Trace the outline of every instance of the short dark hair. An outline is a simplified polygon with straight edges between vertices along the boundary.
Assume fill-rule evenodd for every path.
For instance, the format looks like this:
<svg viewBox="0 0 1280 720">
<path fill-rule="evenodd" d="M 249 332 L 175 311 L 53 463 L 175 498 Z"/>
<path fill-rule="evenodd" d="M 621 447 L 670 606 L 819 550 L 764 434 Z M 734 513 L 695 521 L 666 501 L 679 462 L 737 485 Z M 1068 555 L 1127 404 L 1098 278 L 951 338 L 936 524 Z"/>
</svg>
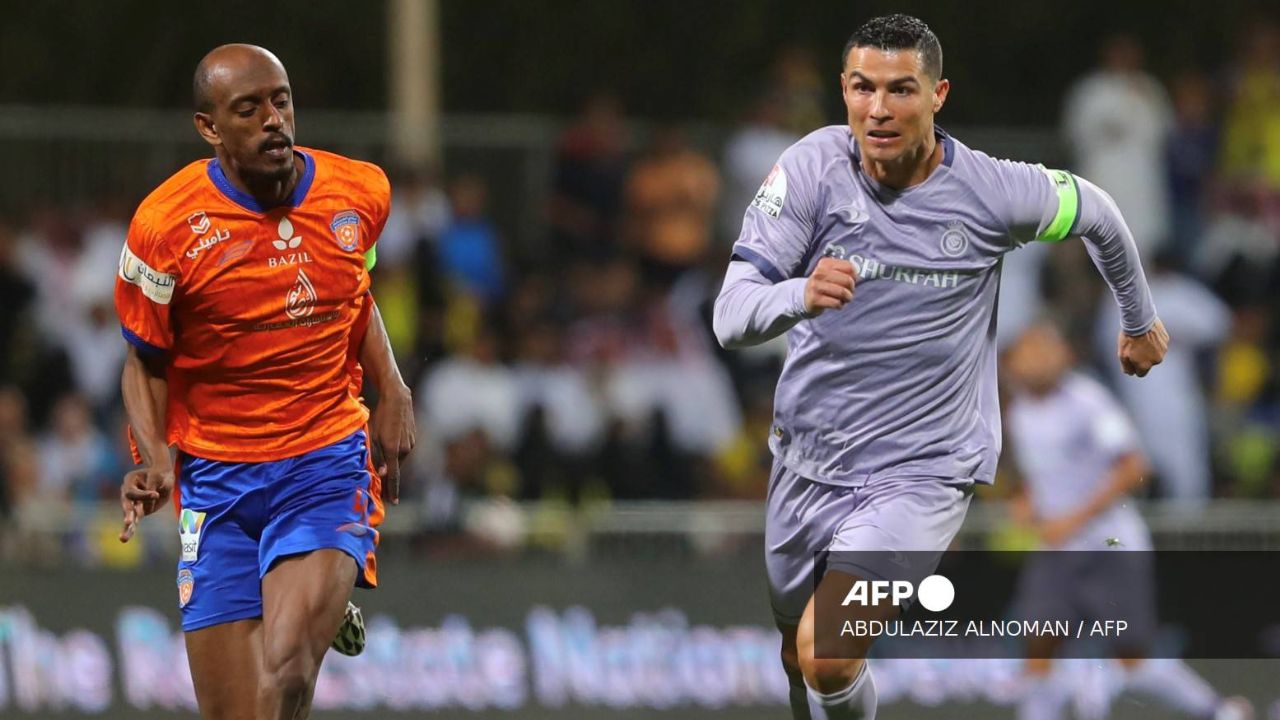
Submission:
<svg viewBox="0 0 1280 720">
<path fill-rule="evenodd" d="M 896 50 L 911 49 L 919 52 L 922 58 L 923 70 L 935 80 L 942 78 L 942 50 L 938 38 L 923 20 L 904 14 L 893 14 L 872 18 L 855 31 L 844 47 L 841 64 L 843 70 L 852 49 L 856 47 L 872 47 L 884 50 Z"/>
</svg>

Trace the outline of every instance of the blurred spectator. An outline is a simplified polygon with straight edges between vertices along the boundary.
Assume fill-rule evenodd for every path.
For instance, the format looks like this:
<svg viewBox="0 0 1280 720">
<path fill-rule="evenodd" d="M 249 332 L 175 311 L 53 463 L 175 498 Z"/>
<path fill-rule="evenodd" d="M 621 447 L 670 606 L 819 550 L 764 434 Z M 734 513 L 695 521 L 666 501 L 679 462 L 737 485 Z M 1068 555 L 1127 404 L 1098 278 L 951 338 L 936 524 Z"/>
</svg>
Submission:
<svg viewBox="0 0 1280 720">
<path fill-rule="evenodd" d="M 20 381 L 32 363 L 33 329 L 26 315 L 35 298 L 36 289 L 17 265 L 15 254 L 15 239 L 9 227 L 0 220 L 0 307 L 5 308 L 0 314 L 0 348 L 4 349 L 0 362 L 0 384 Z"/>
<path fill-rule="evenodd" d="M 419 425 L 430 442 L 446 444 L 476 429 L 483 432 L 488 442 L 504 453 L 514 448 L 519 426 L 519 390 L 510 370 L 499 361 L 497 339 L 492 329 L 480 322 L 470 347 L 462 354 L 445 359 L 431 367 L 416 393 L 416 403 L 421 414 Z"/>
<path fill-rule="evenodd" d="M 1209 79 L 1201 72 L 1192 71 L 1179 74 L 1173 82 L 1174 125 L 1166 146 L 1170 198 L 1173 212 L 1170 248 L 1179 263 L 1185 264 L 1194 258 L 1205 229 L 1204 212 L 1218 148 L 1218 130 L 1213 113 L 1216 104 Z"/>
<path fill-rule="evenodd" d="M 711 246 L 714 217 L 720 184 L 718 170 L 706 156 L 689 146 L 685 133 L 677 127 L 669 126 L 656 130 L 647 154 L 633 166 L 625 186 L 625 234 L 629 244 L 644 261 L 648 279 L 660 287 L 667 287 L 683 272 L 696 266 L 704 259 Z"/>
<path fill-rule="evenodd" d="M 1100 362 L 1110 371 L 1113 382 L 1134 419 L 1159 480 L 1158 493 L 1190 510 L 1202 506 L 1212 495 L 1207 406 L 1197 366 L 1198 355 L 1215 352 L 1230 330 L 1231 310 L 1199 282 L 1177 271 L 1168 254 L 1163 254 L 1155 262 L 1149 280 L 1153 298 L 1172 341 L 1162 364 L 1143 379 L 1124 375 L 1115 359 L 1120 323 L 1114 308 L 1106 307 L 1098 321 L 1097 345 Z"/>
<path fill-rule="evenodd" d="M 378 267 L 385 269 L 398 269 L 410 262 L 420 247 L 434 245 L 450 221 L 449 200 L 438 186 L 434 172 L 424 169 L 409 169 L 396 172 L 392 185 L 392 200 L 390 213 L 377 243 Z"/>
<path fill-rule="evenodd" d="M 1269 228 L 1263 218 L 1264 210 L 1262 199 L 1258 193 L 1228 192 L 1225 196 L 1219 211 L 1209 222 L 1196 259 L 1198 273 L 1207 279 L 1218 294 L 1232 305 L 1261 302 L 1275 302 L 1274 284 L 1280 249 L 1275 232 Z"/>
<path fill-rule="evenodd" d="M 599 259 L 611 257 L 616 252 L 615 225 L 620 206 L 621 190 L 626 170 L 626 150 L 627 138 L 619 102 L 610 94 L 598 93 L 588 98 L 579 117 L 562 135 L 557 142 L 554 174 L 549 212 L 549 221 L 552 237 L 551 257 L 569 257 Z"/>
<path fill-rule="evenodd" d="M 1259 193 L 1264 200 L 1264 208 L 1273 223 L 1273 229 L 1280 230 L 1280 168 L 1280 28 L 1268 21 L 1250 23 L 1239 46 L 1241 54 L 1233 81 L 1233 91 L 1223 132 L 1222 169 L 1224 180 L 1238 192 Z"/>
<path fill-rule="evenodd" d="M 451 184 L 449 190 L 453 220 L 441 235 L 439 246 L 441 269 L 444 275 L 455 282 L 486 305 L 491 305 L 501 299 L 506 292 L 504 262 L 496 228 L 487 216 L 488 187 L 480 176 L 472 173 L 462 175 Z"/>
<path fill-rule="evenodd" d="M 24 504 L 28 496 L 36 491 L 34 485 L 28 486 L 27 481 L 33 479 L 17 473 L 16 456 L 20 447 L 29 443 L 26 400 L 16 386 L 0 385 L 0 520 L 14 514 L 15 509 Z"/>
<path fill-rule="evenodd" d="M 715 469 L 714 482 L 702 493 L 705 498 L 748 499 L 763 501 L 766 496 L 773 459 L 764 439 L 768 437 L 773 422 L 772 401 L 772 386 L 755 387 L 747 386 L 743 394 L 744 416 L 741 429 L 731 442 L 722 446 L 715 456 Z"/>
<path fill-rule="evenodd" d="M 1223 346 L 1218 366 L 1213 428 L 1220 443 L 1221 463 L 1231 482 L 1230 495 L 1240 497 L 1280 496 L 1280 486 L 1268 487 L 1280 465 L 1276 448 L 1280 441 L 1280 392 L 1277 385 L 1275 349 L 1268 344 L 1268 330 L 1274 323 L 1273 310 L 1263 305 L 1248 305 L 1237 310 L 1230 337 Z"/>
<path fill-rule="evenodd" d="M 1167 97 L 1159 82 L 1143 69 L 1143 49 L 1135 38 L 1121 35 L 1108 38 L 1102 47 L 1100 67 L 1080 80 L 1069 92 L 1065 105 L 1064 131 L 1074 153 L 1077 172 L 1111 194 L 1121 211 L 1144 258 L 1150 258 L 1169 231 L 1169 204 L 1166 192 L 1165 149 L 1172 122 L 1172 114 Z"/>
<path fill-rule="evenodd" d="M 772 74 L 773 87 L 769 90 L 778 94 L 784 113 L 784 127 L 797 138 L 829 123 L 824 107 L 829 97 L 829 81 L 834 82 L 822 74 L 811 50 L 805 46 L 794 45 L 783 50 L 775 61 Z"/>
<path fill-rule="evenodd" d="M 756 101 L 745 121 L 734 130 L 725 146 L 721 161 L 725 182 L 724 198 L 721 204 L 720 234 L 726 246 L 731 245 L 740 233 L 744 214 L 764 180 L 782 153 L 800 137 L 784 129 L 785 110 L 780 93 L 763 93 Z"/>
<path fill-rule="evenodd" d="M 85 274 L 80 265 L 83 250 L 82 235 L 67 211 L 50 206 L 39 209 L 32 215 L 29 226 L 18 240 L 17 257 L 22 271 L 37 289 L 37 324 L 44 342 L 50 346 L 61 347 L 69 324 L 80 316 L 81 300 L 75 289 L 78 278 Z M 115 248 L 115 257 L 110 267 L 114 268 L 122 243 Z M 111 278 L 114 283 L 114 269 Z"/>
<path fill-rule="evenodd" d="M 412 385 L 421 375 L 425 358 L 439 356 L 443 328 L 443 291 L 439 277 L 438 248 L 439 238 L 450 222 L 449 201 L 438 185 L 435 174 L 427 168 L 405 168 L 392 173 L 392 199 L 390 215 L 378 240 L 374 288 L 387 332 L 407 382 Z"/>
<path fill-rule="evenodd" d="M 38 442 L 42 466 L 39 491 L 43 501 L 73 500 L 79 502 L 93 502 L 116 497 L 119 485 L 118 464 L 109 441 L 95 425 L 88 405 L 82 395 L 70 394 L 64 396 L 55 404 L 50 431 L 44 434 Z"/>
<path fill-rule="evenodd" d="M 1041 242 L 1032 242 L 1003 255 L 1000 281 L 999 302 L 997 306 L 997 346 L 1003 349 L 1021 335 L 1036 319 L 1044 314 L 1045 306 L 1043 283 L 1047 260 L 1052 248 L 1050 244 Z"/>
<path fill-rule="evenodd" d="M 515 456 L 524 480 L 523 498 L 545 497 L 552 493 L 576 499 L 587 471 L 588 459 L 598 449 L 604 430 L 604 421 L 586 372 L 565 362 L 560 331 L 550 323 L 538 322 L 518 332 L 519 344 L 513 374 L 519 393 L 520 438 Z"/>
</svg>

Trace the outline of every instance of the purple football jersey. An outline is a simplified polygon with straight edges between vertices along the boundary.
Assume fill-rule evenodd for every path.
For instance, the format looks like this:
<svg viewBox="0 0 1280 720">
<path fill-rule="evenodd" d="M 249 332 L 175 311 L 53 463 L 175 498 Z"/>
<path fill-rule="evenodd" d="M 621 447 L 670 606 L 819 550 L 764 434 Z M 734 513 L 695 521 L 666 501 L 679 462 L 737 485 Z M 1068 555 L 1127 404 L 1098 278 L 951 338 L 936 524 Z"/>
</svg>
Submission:
<svg viewBox="0 0 1280 720">
<path fill-rule="evenodd" d="M 831 126 L 813 132 L 785 152 L 748 209 L 733 253 L 775 282 L 807 276 L 824 255 L 851 260 L 857 276 L 856 296 L 847 307 L 799 322 L 788 333 L 788 355 L 778 383 L 770 448 L 785 466 L 809 479 L 853 487 L 881 477 L 928 477 L 992 482 L 1002 441 L 996 382 L 995 314 L 1002 254 L 1035 239 L 1060 240 L 1069 233 L 1078 211 L 1074 177 L 1038 166 L 996 159 L 971 149 L 938 130 L 945 158 L 923 183 L 900 191 L 880 185 L 861 170 L 858 147 L 847 126 Z"/>
</svg>

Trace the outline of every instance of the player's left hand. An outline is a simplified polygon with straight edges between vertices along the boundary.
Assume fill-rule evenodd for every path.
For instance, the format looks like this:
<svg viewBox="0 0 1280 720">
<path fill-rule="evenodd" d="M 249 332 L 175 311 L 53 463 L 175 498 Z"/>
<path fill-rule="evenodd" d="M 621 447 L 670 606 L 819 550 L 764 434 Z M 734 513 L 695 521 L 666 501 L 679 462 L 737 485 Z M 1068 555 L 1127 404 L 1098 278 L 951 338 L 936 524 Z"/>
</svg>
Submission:
<svg viewBox="0 0 1280 720">
<path fill-rule="evenodd" d="M 1145 376 L 1153 366 L 1161 363 L 1168 349 L 1169 335 L 1162 322 L 1158 317 L 1149 331 L 1141 336 L 1131 336 L 1121 333 L 1118 340 L 1118 356 L 1123 372 L 1128 375 Z"/>
<path fill-rule="evenodd" d="M 371 447 L 377 472 L 382 481 L 382 499 L 392 504 L 398 504 L 400 475 L 400 464 L 413 448 L 416 442 L 416 423 L 413 410 L 412 395 L 408 387 L 401 385 L 398 389 L 380 396 L 371 421 Z"/>
<path fill-rule="evenodd" d="M 123 515 L 123 527 L 119 537 L 120 542 L 128 542 L 134 534 L 138 523 L 144 516 L 152 514 L 166 503 L 172 494 L 176 480 L 172 467 L 148 467 L 132 470 L 126 474 L 121 485 L 121 504 Z"/>
<path fill-rule="evenodd" d="M 1080 527 L 1081 523 L 1075 515 L 1066 515 L 1060 517 L 1049 519 L 1041 523 L 1037 529 L 1042 543 L 1049 547 L 1059 547 L 1069 539 Z"/>
</svg>

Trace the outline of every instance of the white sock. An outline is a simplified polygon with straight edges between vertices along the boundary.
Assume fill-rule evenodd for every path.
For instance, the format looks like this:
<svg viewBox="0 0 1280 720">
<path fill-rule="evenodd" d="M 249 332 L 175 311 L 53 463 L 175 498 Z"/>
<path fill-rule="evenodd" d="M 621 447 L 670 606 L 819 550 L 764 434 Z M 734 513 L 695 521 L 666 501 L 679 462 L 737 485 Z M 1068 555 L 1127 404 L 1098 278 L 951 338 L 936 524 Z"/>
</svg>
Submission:
<svg viewBox="0 0 1280 720">
<path fill-rule="evenodd" d="M 1126 672 L 1125 688 L 1142 694 L 1153 699 L 1170 708 L 1198 718 L 1212 718 L 1220 701 L 1219 695 L 1209 684 L 1181 660 L 1161 659 L 1151 659 Z"/>
<path fill-rule="evenodd" d="M 1061 720 L 1068 697 L 1067 690 L 1050 676 L 1029 676 L 1025 677 L 1023 693 L 1017 708 L 1017 720 Z"/>
<path fill-rule="evenodd" d="M 793 720 L 812 720 L 809 708 L 807 685 L 802 681 L 798 684 L 789 682 L 789 700 Z"/>
<path fill-rule="evenodd" d="M 874 720 L 877 706 L 877 696 L 875 684 L 868 662 L 864 661 L 860 674 L 849 687 L 830 694 L 820 693 L 811 687 L 807 687 L 808 705 L 812 720 Z"/>
</svg>

